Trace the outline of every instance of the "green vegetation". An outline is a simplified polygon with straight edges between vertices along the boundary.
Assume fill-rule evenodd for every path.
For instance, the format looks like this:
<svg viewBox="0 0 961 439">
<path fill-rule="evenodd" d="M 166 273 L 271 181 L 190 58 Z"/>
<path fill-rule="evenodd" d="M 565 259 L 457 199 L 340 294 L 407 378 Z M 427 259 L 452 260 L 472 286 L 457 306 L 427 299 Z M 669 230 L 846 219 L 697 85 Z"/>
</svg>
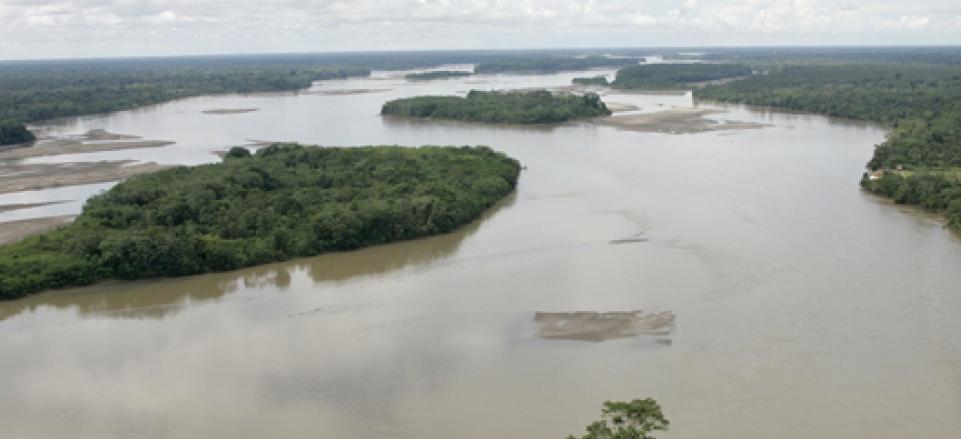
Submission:
<svg viewBox="0 0 961 439">
<path fill-rule="evenodd" d="M 246 157 L 239 149 L 232 150 L 223 163 L 177 168 L 134 177 L 87 201 L 82 213 L 71 225 L 0 248 L 0 298 L 11 299 L 48 289 L 84 285 L 108 278 L 132 279 L 184 275 L 227 270 L 327 252 L 352 249 L 449 232 L 469 222 L 515 188 L 521 166 L 515 160 L 484 147 L 431 147 L 409 148 L 393 146 L 346 148 L 309 147 L 293 144 L 275 144 Z"/>
<path fill-rule="evenodd" d="M 482 91 L 472 90 L 466 97 L 448 96 L 425 96 L 393 100 L 383 104 L 381 114 L 393 116 L 427 118 L 489 123 L 530 124 L 559 123 L 578 118 L 585 118 L 610 115 L 611 113 L 597 94 L 587 93 L 583 95 L 565 94 L 553 94 L 546 90 L 532 91 Z"/>
<path fill-rule="evenodd" d="M 22 123 L 13 121 L 0 121 L 0 145 L 19 144 L 34 141 L 35 137 Z"/>
<path fill-rule="evenodd" d="M 0 120 L 9 120 L 16 124 L 65 117 L 122 110 L 193 96 L 223 93 L 242 93 L 258 91 L 286 91 L 306 88 L 315 80 L 329 79 L 369 75 L 369 69 L 361 67 L 315 66 L 308 63 L 237 62 L 205 63 L 198 61 L 167 62 L 142 60 L 138 63 L 133 60 L 108 62 L 80 61 L 6 63 L 0 64 Z M 0 144 L 18 143 L 5 138 L 0 138 Z"/>
<path fill-rule="evenodd" d="M 427 72 L 413 73 L 405 75 L 405 79 L 414 81 L 421 80 L 446 79 L 451 78 L 463 77 L 472 75 L 472 72 L 460 71 L 431 71 Z"/>
<path fill-rule="evenodd" d="M 664 416 L 659 405 L 654 399 L 636 399 L 630 402 L 604 402 L 602 412 L 602 419 L 591 424 L 586 429 L 587 433 L 579 439 L 654 439 L 651 433 L 658 431 L 666 431 L 671 423 Z M 567 439 L 578 439 L 572 435 Z"/>
<path fill-rule="evenodd" d="M 868 164 L 869 170 L 885 170 L 902 169 L 914 172 L 886 172 L 881 180 L 863 179 L 862 186 L 869 190 L 892 198 L 899 203 L 916 204 L 928 209 L 946 213 L 953 228 L 961 232 L 961 184 L 954 176 L 961 165 L 961 65 L 949 61 L 960 58 L 947 56 L 937 64 L 906 62 L 806 62 L 802 64 L 777 64 L 766 67 L 768 73 L 721 86 L 711 86 L 695 93 L 698 98 L 776 107 L 872 121 L 893 127 L 887 139 L 875 149 L 874 155 Z"/>
<path fill-rule="evenodd" d="M 645 89 L 654 90 L 684 88 L 693 83 L 748 76 L 752 75 L 752 69 L 748 66 L 741 64 L 699 64 L 662 64 L 640 65 L 623 68 L 618 71 L 612 87 L 624 89 Z"/>
<path fill-rule="evenodd" d="M 572 79 L 572 84 L 579 85 L 590 85 L 605 86 L 609 86 L 610 84 L 606 76 L 600 75 L 592 77 L 580 77 Z"/>
<path fill-rule="evenodd" d="M 572 71 L 606 67 L 618 67 L 635 65 L 639 62 L 639 58 L 613 58 L 606 56 L 591 55 L 578 57 L 572 56 L 520 56 L 513 58 L 483 62 L 475 67 L 475 73 L 553 73 L 563 71 Z"/>
</svg>

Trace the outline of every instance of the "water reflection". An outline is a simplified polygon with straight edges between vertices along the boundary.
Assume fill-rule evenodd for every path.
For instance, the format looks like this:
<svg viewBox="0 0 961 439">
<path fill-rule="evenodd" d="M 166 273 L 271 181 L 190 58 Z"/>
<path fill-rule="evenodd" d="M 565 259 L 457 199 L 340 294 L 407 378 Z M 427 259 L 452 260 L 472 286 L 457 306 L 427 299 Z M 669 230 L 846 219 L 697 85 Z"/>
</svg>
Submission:
<svg viewBox="0 0 961 439">
<path fill-rule="evenodd" d="M 0 303 L 0 322 L 26 312 L 34 312 L 44 307 L 75 310 L 81 316 L 98 316 L 122 318 L 147 318 L 160 319 L 171 315 L 192 304 L 220 299 L 238 290 L 268 290 L 275 288 L 282 291 L 290 286 L 295 276 L 304 273 L 315 283 L 338 283 L 363 277 L 378 276 L 409 267 L 426 266 L 457 251 L 463 241 L 478 231 L 483 223 L 498 212 L 514 204 L 517 197 L 515 192 L 487 211 L 477 220 L 452 233 L 416 240 L 373 247 L 356 251 L 335 253 L 245 269 L 238 271 L 172 279 L 162 282 L 151 280 L 128 282 L 111 281 L 84 288 L 40 294 L 14 301 Z"/>
</svg>

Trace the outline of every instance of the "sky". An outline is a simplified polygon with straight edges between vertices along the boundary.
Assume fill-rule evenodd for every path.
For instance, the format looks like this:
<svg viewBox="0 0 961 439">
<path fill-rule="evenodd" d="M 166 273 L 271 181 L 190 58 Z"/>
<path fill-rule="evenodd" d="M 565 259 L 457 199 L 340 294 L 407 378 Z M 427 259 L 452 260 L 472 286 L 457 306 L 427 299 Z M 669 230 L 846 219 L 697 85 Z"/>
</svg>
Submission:
<svg viewBox="0 0 961 439">
<path fill-rule="evenodd" d="M 574 47 L 654 47 L 812 45 L 961 45 L 961 1 L 957 0 L 587 0 L 101 0 L 0 0 L 0 59 L 74 58 L 93 57 L 378 50 L 545 48 Z"/>
</svg>

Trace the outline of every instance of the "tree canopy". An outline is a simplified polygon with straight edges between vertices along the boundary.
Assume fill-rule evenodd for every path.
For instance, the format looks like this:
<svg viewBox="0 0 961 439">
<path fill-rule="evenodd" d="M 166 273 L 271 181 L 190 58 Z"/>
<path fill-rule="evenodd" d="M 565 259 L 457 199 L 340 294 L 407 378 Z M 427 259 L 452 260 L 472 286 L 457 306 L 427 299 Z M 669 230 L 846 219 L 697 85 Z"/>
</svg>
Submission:
<svg viewBox="0 0 961 439">
<path fill-rule="evenodd" d="M 660 406 L 655 400 L 648 398 L 646 399 L 638 399 L 628 402 L 604 402 L 602 412 L 602 419 L 594 422 L 586 428 L 587 434 L 583 435 L 579 439 L 654 439 L 651 433 L 658 431 L 666 431 L 671 423 L 664 416 Z M 572 435 L 567 439 L 578 439 Z"/>
<path fill-rule="evenodd" d="M 405 79 L 414 81 L 418 81 L 440 79 L 444 79 L 469 76 L 473 74 L 471 72 L 461 71 L 450 71 L 441 70 L 437 71 L 433 71 L 414 73 L 405 75 Z"/>
<path fill-rule="evenodd" d="M 79 286 L 109 278 L 132 279 L 183 275 L 228 270 L 296 257 L 357 248 L 449 232 L 469 222 L 515 188 L 520 167 L 515 160 L 484 147 L 429 147 L 411 148 L 395 146 L 336 148 L 278 144 L 261 149 L 249 157 L 233 149 L 222 163 L 172 169 L 133 177 L 88 201 L 74 224 L 0 248 L 0 298 L 14 298 L 52 288 Z"/>
<path fill-rule="evenodd" d="M 671 89 L 688 87 L 692 83 L 747 76 L 752 75 L 752 69 L 748 66 L 741 64 L 730 64 L 720 63 L 714 64 L 694 63 L 692 64 L 649 64 L 626 67 L 618 70 L 617 74 L 612 86 L 616 88 L 627 89 Z"/>
<path fill-rule="evenodd" d="M 587 77 L 579 77 L 572 79 L 572 84 L 579 85 L 588 85 L 609 86 L 610 84 L 606 76 L 598 75 L 599 76 Z"/>
<path fill-rule="evenodd" d="M 0 121 L 0 145 L 19 144 L 34 141 L 35 137 L 22 123 L 13 121 Z"/>
<path fill-rule="evenodd" d="M 583 95 L 567 94 L 553 94 L 547 90 L 527 91 L 484 91 L 472 90 L 466 97 L 450 96 L 424 96 L 392 100 L 383 105 L 381 114 L 393 116 L 440 119 L 488 123 L 537 124 L 566 122 L 573 119 L 606 116 L 612 114 L 596 93 L 587 93 Z"/>
</svg>

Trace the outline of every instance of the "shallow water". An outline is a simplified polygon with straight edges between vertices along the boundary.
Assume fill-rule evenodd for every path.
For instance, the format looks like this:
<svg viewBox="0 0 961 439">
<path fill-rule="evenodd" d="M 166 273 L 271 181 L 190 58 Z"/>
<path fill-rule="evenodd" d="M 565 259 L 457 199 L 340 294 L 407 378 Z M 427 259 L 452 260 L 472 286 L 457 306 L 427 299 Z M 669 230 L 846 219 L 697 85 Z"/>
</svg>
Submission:
<svg viewBox="0 0 961 439">
<path fill-rule="evenodd" d="M 388 120 L 377 116 L 381 102 L 398 96 L 568 84 L 572 74 L 542 76 L 484 76 L 412 84 L 388 75 L 318 84 L 317 90 L 391 89 L 368 94 L 268 94 L 195 98 L 133 111 L 62 121 L 49 127 L 55 135 L 79 134 L 93 128 L 178 142 L 170 147 L 34 159 L 38 161 L 137 159 L 167 163 L 196 163 L 217 160 L 211 153 L 248 140 L 289 140 L 325 144 L 487 144 L 525 163 L 518 191 L 481 220 L 451 235 L 225 273 L 170 280 L 107 284 L 0 304 L 0 421 L 6 437 L 146 438 L 379 437 L 556 438 L 578 432 L 598 415 L 602 400 L 654 396 L 673 423 L 665 438 L 800 438 L 903 437 L 954 438 L 961 436 L 961 245 L 934 217 L 895 207 L 858 190 L 857 183 L 873 147 L 885 134 L 877 127 L 814 116 L 758 111 L 736 106 L 721 118 L 769 124 L 763 129 L 681 135 L 631 132 L 585 123 L 529 128 Z M 595 342 L 539 339 L 534 312 L 668 310 L 677 317 L 669 345 L 644 337 Z M 618 95 L 606 100 L 638 104 L 642 110 L 692 104 L 689 95 Z M 204 109 L 259 108 L 257 113 L 202 115 Z M 36 202 L 44 196 L 10 195 L 8 200 Z M 648 241 L 610 244 L 643 233 Z"/>
</svg>

